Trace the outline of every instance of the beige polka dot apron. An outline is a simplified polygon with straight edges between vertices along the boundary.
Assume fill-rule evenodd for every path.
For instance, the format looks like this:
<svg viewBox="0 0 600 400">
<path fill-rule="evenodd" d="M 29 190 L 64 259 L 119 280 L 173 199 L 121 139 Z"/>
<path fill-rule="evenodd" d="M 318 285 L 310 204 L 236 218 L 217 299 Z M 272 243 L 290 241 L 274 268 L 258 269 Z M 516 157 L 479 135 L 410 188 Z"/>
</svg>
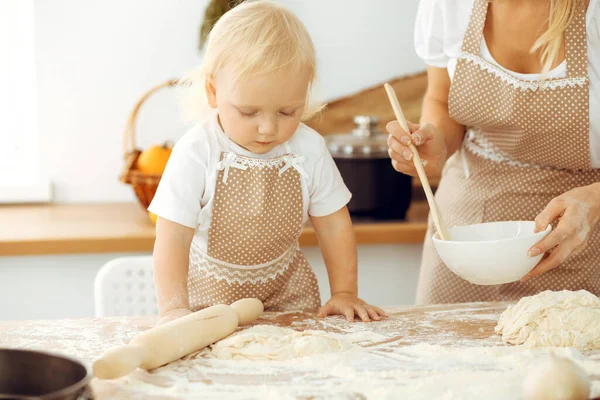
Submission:
<svg viewBox="0 0 600 400">
<path fill-rule="evenodd" d="M 303 158 L 291 153 L 290 146 L 286 144 L 287 155 L 273 159 L 261 159 L 242 156 L 231 151 L 223 154 L 217 167 L 218 171 L 206 252 L 193 243 L 190 252 L 190 265 L 188 277 L 188 291 L 191 310 L 196 310 L 216 304 L 229 304 L 242 298 L 252 297 L 260 299 L 268 310 L 286 310 L 320 307 L 319 289 L 315 275 L 299 248 L 298 239 L 302 231 L 303 213 L 302 186 L 302 175 L 306 175 L 302 167 Z"/>
<path fill-rule="evenodd" d="M 546 79 L 543 83 L 521 80 L 479 57 L 488 5 L 488 0 L 475 0 L 472 14 L 450 90 L 449 109 L 452 118 L 468 127 L 461 150 L 448 160 L 435 197 L 449 226 L 508 220 L 533 220 L 553 198 L 574 188 L 600 181 L 600 169 L 591 169 L 589 139 L 589 82 L 587 74 L 587 47 L 584 9 L 565 33 L 567 78 Z M 435 231 L 430 219 L 423 255 L 417 297 L 417 303 L 448 303 L 478 301 L 512 301 L 544 290 L 585 289 L 600 295 L 600 230 L 593 232 L 589 243 L 584 251 L 570 258 L 558 268 L 525 282 L 488 286 L 473 285 L 453 273 L 440 261 L 430 237 Z"/>
</svg>

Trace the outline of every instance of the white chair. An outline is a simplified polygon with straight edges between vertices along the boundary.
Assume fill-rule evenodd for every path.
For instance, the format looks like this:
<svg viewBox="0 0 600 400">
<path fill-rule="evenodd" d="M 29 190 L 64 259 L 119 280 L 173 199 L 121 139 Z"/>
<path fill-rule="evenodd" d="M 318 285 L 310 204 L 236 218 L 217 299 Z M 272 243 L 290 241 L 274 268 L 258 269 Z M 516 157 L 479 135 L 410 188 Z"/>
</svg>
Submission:
<svg viewBox="0 0 600 400">
<path fill-rule="evenodd" d="M 153 281 L 152 256 L 144 256 L 120 257 L 110 261 L 103 265 L 97 274 L 94 282 L 95 298 L 95 317 L 124 316 L 158 315 L 158 311 Z"/>
</svg>

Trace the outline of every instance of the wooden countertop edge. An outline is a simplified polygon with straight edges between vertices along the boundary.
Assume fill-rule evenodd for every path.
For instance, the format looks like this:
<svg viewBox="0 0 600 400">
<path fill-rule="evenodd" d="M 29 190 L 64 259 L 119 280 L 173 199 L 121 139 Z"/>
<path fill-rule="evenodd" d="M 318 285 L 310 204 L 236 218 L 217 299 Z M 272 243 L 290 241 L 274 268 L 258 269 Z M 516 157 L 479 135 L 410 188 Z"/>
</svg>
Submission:
<svg viewBox="0 0 600 400">
<path fill-rule="evenodd" d="M 427 223 L 411 222 L 387 222 L 377 223 L 355 223 L 354 228 L 356 239 L 358 244 L 414 244 L 423 242 L 427 228 Z M 300 246 L 314 246 L 318 245 L 316 234 L 313 228 L 307 226 L 304 230 L 300 238 Z"/>
<path fill-rule="evenodd" d="M 151 252 L 154 244 L 154 236 L 140 236 L 138 237 L 104 237 L 59 238 L 4 241 L 0 242 L 0 256 L 62 255 L 69 254 L 144 252 Z M 396 223 L 359 223 L 355 225 L 355 232 L 358 244 L 417 244 L 423 242 L 427 227 L 427 223 L 413 223 L 400 222 Z M 306 227 L 302 233 L 299 241 L 301 246 L 318 246 L 317 235 L 312 227 Z"/>
<path fill-rule="evenodd" d="M 47 255 L 86 254 L 97 253 L 122 253 L 151 252 L 154 244 L 154 237 L 121 238 L 112 237 L 110 238 L 67 238 L 7 241 L 0 243 L 0 256 L 24 256 Z"/>
<path fill-rule="evenodd" d="M 0 222 L 3 228 L 0 232 L 0 256 L 19 256 L 99 253 L 152 252 L 155 236 L 154 228 L 145 211 L 136 203 L 115 203 L 117 204 L 42 205 L 0 206 Z M 358 244 L 409 244 L 422 243 L 425 236 L 426 228 L 427 208 L 425 203 L 417 201 L 410 208 L 407 221 L 363 222 L 354 222 L 354 228 Z M 304 228 L 299 241 L 301 246 L 315 246 L 319 244 L 314 229 L 309 225 Z"/>
</svg>

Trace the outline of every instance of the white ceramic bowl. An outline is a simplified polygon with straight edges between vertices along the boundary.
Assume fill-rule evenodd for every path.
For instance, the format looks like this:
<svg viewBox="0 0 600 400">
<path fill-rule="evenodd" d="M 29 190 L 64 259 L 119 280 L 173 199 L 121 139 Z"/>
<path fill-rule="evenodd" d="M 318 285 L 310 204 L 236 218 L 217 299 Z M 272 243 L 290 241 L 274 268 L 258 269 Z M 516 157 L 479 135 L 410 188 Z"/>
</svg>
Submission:
<svg viewBox="0 0 600 400">
<path fill-rule="evenodd" d="M 535 257 L 529 257 L 528 253 L 530 248 L 550 233 L 552 229 L 549 225 L 545 231 L 534 234 L 535 222 L 529 221 L 508 221 L 506 222 L 494 222 L 454 227 L 449 229 L 452 240 L 446 241 L 440 240 L 436 233 L 433 237 L 434 246 L 445 265 L 456 274 L 469 282 L 480 285 L 491 285 L 502 284 L 517 281 L 533 269 L 541 259 L 543 255 Z"/>
</svg>

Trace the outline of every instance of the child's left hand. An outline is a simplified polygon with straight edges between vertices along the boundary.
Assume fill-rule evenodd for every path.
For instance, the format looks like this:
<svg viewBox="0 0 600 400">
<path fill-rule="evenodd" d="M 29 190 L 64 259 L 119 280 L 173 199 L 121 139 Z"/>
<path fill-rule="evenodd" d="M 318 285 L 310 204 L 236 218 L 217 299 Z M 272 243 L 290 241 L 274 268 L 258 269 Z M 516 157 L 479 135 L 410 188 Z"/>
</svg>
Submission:
<svg viewBox="0 0 600 400">
<path fill-rule="evenodd" d="M 318 316 L 323 318 L 329 315 L 344 315 L 349 322 L 353 322 L 355 315 L 359 316 L 363 322 L 369 322 L 372 320 L 378 321 L 383 317 L 387 317 L 387 315 L 381 308 L 367 304 L 367 303 L 352 293 L 346 292 L 333 294 L 331 298 L 320 310 Z"/>
</svg>

